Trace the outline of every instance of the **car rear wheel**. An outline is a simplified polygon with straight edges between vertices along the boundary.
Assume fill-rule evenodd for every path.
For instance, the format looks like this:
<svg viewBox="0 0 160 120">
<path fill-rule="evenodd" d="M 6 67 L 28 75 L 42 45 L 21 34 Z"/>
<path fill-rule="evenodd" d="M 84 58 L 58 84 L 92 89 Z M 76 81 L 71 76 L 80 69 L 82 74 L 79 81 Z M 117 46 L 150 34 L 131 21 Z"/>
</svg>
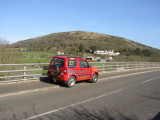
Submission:
<svg viewBox="0 0 160 120">
<path fill-rule="evenodd" d="M 49 82 L 52 83 L 57 83 L 57 81 L 55 77 L 51 76 L 49 78 Z"/>
<path fill-rule="evenodd" d="M 98 79 L 98 75 L 99 74 L 95 73 L 94 74 L 90 80 L 91 83 L 96 83 Z"/>
<path fill-rule="evenodd" d="M 67 85 L 69 88 L 74 86 L 76 82 L 76 78 L 73 76 L 71 76 L 68 80 Z"/>
<path fill-rule="evenodd" d="M 48 78 L 49 82 L 52 83 L 53 83 L 53 77 L 51 76 L 49 77 Z"/>
</svg>

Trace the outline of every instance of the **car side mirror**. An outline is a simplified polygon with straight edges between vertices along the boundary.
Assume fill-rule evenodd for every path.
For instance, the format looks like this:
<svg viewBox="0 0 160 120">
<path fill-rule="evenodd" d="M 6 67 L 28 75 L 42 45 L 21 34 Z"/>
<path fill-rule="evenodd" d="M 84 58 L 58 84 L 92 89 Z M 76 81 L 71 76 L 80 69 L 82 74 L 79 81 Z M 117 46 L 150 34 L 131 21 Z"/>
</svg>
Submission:
<svg viewBox="0 0 160 120">
<path fill-rule="evenodd" d="M 90 68 L 93 66 L 89 65 L 87 66 Z"/>
</svg>

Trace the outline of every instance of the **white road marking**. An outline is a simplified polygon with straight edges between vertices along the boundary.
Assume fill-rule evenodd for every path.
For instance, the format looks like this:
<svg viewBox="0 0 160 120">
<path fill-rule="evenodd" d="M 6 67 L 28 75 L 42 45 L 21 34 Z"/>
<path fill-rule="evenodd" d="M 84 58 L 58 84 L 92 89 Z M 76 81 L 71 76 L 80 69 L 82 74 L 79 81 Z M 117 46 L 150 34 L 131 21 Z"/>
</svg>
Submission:
<svg viewBox="0 0 160 120">
<path fill-rule="evenodd" d="M 108 79 L 111 79 L 116 78 L 129 76 L 141 74 L 146 73 L 158 71 L 160 71 L 160 70 L 151 70 L 153 71 L 148 71 L 135 73 L 128 74 L 124 75 L 120 75 L 112 77 L 108 77 L 99 79 L 101 81 Z"/>
<path fill-rule="evenodd" d="M 0 93 L 0 98 L 11 96 L 23 94 L 28 93 L 34 92 L 47 90 L 55 88 L 59 88 L 59 86 L 53 86 L 55 87 L 52 86 L 50 87 L 48 87 L 35 89 L 28 90 L 15 92 L 11 93 L 2 94 L 2 96 Z"/>
<path fill-rule="evenodd" d="M 144 83 L 155 80 L 155 79 L 160 78 L 160 77 L 156 77 L 151 79 L 143 81 L 142 83 Z"/>
<path fill-rule="evenodd" d="M 40 114 L 27 118 L 23 119 L 24 120 L 30 120 L 40 117 L 53 113 L 66 109 L 72 107 L 85 103 L 98 99 L 112 94 L 122 91 L 124 89 L 118 89 L 120 90 L 113 91 L 109 93 L 101 95 L 96 97 L 90 98 L 90 99 L 75 103 L 76 104 L 71 104 L 71 105 L 63 107 L 50 111 Z"/>
</svg>

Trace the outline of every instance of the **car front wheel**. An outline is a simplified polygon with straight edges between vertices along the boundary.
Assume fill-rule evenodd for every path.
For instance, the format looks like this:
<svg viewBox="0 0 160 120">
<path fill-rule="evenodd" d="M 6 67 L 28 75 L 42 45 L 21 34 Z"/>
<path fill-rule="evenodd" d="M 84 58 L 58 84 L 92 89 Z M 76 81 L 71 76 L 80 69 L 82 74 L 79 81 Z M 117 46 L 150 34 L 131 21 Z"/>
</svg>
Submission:
<svg viewBox="0 0 160 120">
<path fill-rule="evenodd" d="M 97 82 L 98 78 L 98 75 L 99 74 L 95 73 L 94 74 L 90 80 L 91 83 L 93 83 Z"/>
</svg>

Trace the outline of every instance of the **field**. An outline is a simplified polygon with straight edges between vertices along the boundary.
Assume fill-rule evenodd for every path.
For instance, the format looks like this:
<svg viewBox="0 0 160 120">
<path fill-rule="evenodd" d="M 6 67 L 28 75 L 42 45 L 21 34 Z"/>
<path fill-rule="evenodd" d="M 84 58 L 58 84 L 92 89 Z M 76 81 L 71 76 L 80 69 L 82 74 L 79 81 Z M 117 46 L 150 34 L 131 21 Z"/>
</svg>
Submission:
<svg viewBox="0 0 160 120">
<path fill-rule="evenodd" d="M 20 54 L 23 63 L 49 63 L 52 56 L 56 55 L 53 53 L 38 52 L 33 52 L 23 51 L 19 51 L 19 56 Z"/>
</svg>

